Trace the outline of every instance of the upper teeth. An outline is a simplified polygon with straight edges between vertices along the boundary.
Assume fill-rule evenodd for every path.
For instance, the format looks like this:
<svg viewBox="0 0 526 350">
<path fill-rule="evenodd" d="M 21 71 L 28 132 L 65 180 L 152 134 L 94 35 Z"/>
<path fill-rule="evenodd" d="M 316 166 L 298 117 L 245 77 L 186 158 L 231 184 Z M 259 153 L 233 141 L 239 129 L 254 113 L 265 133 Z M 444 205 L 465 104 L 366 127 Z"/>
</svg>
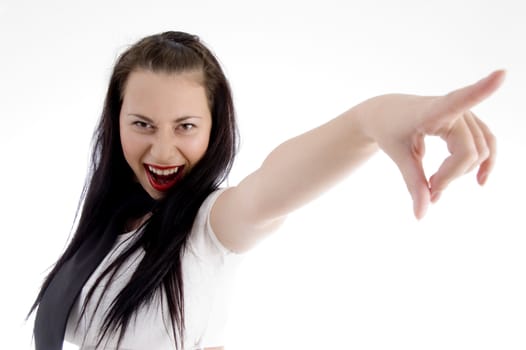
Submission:
<svg viewBox="0 0 526 350">
<path fill-rule="evenodd" d="M 161 175 L 165 176 L 174 174 L 178 172 L 179 167 L 177 167 L 169 169 L 158 169 L 151 166 L 148 166 L 149 170 L 155 174 L 157 175 Z"/>
</svg>

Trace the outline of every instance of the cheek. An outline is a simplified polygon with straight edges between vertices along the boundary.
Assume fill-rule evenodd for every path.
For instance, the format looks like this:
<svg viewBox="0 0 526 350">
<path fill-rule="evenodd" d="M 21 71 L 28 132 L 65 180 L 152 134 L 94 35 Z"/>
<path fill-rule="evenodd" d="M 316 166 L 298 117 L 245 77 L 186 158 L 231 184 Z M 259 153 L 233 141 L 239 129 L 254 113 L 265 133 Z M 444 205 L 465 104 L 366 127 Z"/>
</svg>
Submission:
<svg viewBox="0 0 526 350">
<path fill-rule="evenodd" d="M 133 168 L 135 163 L 137 163 L 141 154 L 140 150 L 141 146 L 137 139 L 126 133 L 121 133 L 121 145 L 124 156 L 129 165 Z"/>
<path fill-rule="evenodd" d="M 184 148 L 184 152 L 182 148 L 181 150 L 185 155 L 188 160 L 193 164 L 197 163 L 205 154 L 208 147 L 208 137 L 205 135 L 194 138 L 185 143 Z"/>
<path fill-rule="evenodd" d="M 205 135 L 201 138 L 200 139 L 196 145 L 196 152 L 198 156 L 199 159 L 201 159 L 207 151 L 209 143 L 209 134 Z"/>
</svg>

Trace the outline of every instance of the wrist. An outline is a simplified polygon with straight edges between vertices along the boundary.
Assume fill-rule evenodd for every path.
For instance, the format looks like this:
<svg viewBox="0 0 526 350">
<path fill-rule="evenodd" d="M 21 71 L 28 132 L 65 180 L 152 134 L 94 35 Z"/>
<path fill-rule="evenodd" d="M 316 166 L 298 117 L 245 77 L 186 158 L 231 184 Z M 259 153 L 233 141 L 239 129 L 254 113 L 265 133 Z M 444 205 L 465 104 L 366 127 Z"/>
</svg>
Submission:
<svg viewBox="0 0 526 350">
<path fill-rule="evenodd" d="M 373 121 L 371 117 L 376 112 L 372 111 L 376 108 L 377 104 L 376 97 L 365 101 L 353 107 L 345 113 L 351 129 L 350 134 L 354 142 L 364 145 L 366 147 L 377 146 L 377 141 L 374 135 L 374 126 L 371 125 Z"/>
</svg>

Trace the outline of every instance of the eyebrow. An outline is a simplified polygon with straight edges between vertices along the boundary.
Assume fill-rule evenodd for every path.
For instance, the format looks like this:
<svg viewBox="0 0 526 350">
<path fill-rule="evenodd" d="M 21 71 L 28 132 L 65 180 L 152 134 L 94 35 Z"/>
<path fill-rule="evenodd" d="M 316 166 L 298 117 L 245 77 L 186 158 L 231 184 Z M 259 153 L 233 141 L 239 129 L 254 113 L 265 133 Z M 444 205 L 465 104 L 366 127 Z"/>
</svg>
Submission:
<svg viewBox="0 0 526 350">
<path fill-rule="evenodd" d="M 201 119 L 201 117 L 199 116 L 184 116 L 175 119 L 174 122 L 178 123 L 183 122 L 189 119 L 196 118 Z M 148 122 L 153 124 L 154 122 L 153 120 L 143 115 L 136 113 L 130 113 L 127 115 L 138 117 Z"/>
</svg>

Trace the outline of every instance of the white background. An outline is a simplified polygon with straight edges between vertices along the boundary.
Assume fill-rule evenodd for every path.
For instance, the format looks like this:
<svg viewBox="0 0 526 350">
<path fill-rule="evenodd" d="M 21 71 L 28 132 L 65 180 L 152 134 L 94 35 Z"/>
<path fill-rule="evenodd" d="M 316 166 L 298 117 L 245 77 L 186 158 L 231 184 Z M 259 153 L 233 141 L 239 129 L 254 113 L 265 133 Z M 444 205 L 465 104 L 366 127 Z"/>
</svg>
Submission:
<svg viewBox="0 0 526 350">
<path fill-rule="evenodd" d="M 508 69 L 508 77 L 499 92 L 473 109 L 498 136 L 499 154 L 497 166 L 483 189 L 476 184 L 474 172 L 451 185 L 420 223 L 413 218 L 410 198 L 397 168 L 380 152 L 356 173 L 317 200 L 292 214 L 280 232 L 263 242 L 245 258 L 234 294 L 226 349 L 526 349 L 526 226 L 524 222 L 526 127 L 523 103 L 526 90 L 526 12 L 521 1 L 409 1 L 216 1 L 28 1 L 0 0 L 0 170 L 2 252 L 1 256 L 0 341 L 1 349 L 31 349 L 31 323 L 23 320 L 49 267 L 65 246 L 86 172 L 91 134 L 100 113 L 111 68 L 117 55 L 142 36 L 168 30 L 184 30 L 198 35 L 217 53 L 233 86 L 242 139 L 241 150 L 229 180 L 232 185 L 257 167 L 268 153 L 281 142 L 330 119 L 368 97 L 391 92 L 437 95 L 473 82 L 498 68 Z M 429 139 L 428 172 L 436 168 L 445 152 L 441 143 Z"/>
</svg>

